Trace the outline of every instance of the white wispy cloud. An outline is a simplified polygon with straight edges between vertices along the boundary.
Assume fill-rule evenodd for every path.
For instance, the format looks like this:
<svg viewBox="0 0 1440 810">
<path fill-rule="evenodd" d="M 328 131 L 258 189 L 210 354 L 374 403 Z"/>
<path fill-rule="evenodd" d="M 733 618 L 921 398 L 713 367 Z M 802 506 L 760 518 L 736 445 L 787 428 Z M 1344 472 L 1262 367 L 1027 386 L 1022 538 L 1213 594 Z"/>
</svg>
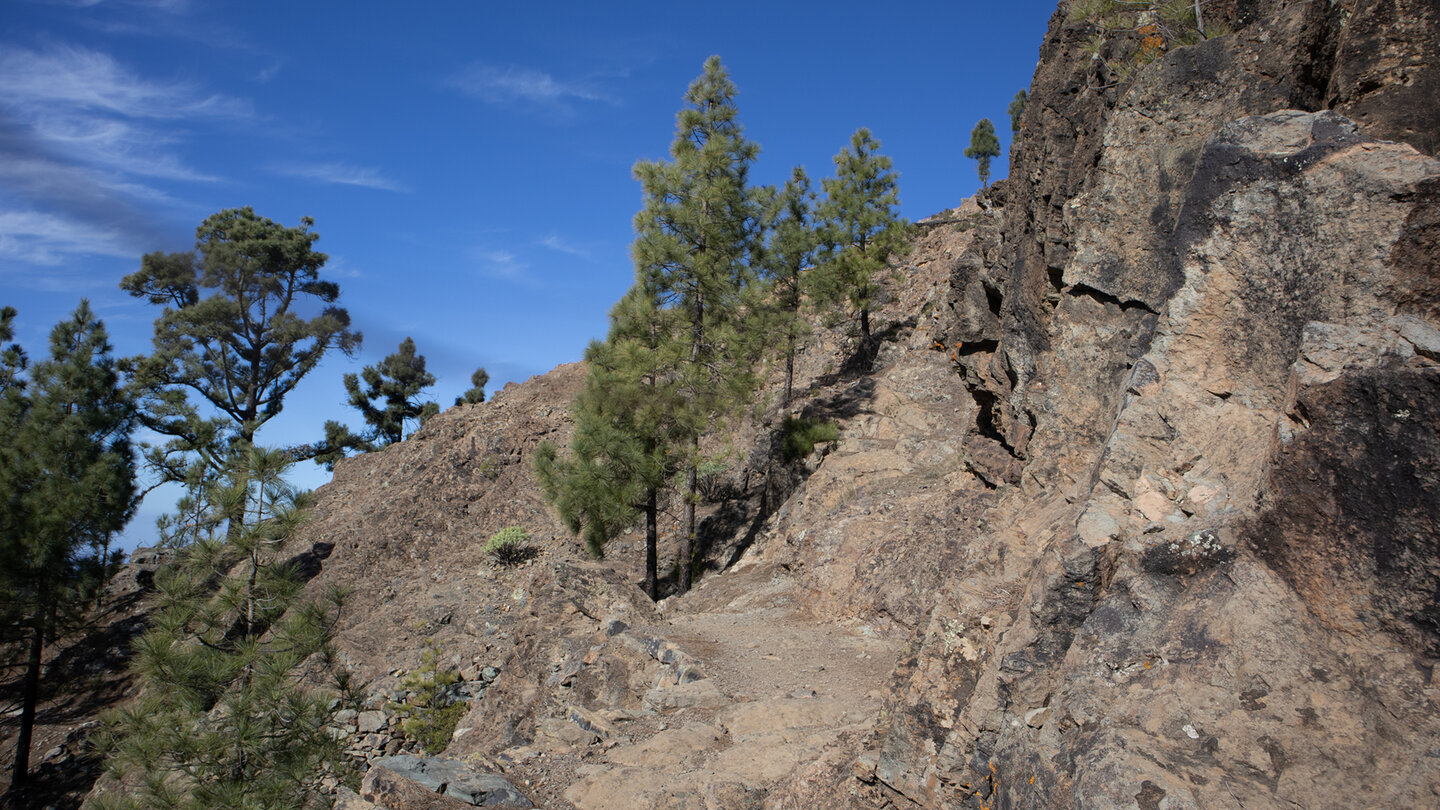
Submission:
<svg viewBox="0 0 1440 810">
<path fill-rule="evenodd" d="M 252 116 L 248 102 L 217 94 L 207 94 L 186 82 L 161 82 L 144 79 L 125 69 L 107 54 L 75 46 L 58 46 L 44 52 L 9 46 L 0 57 L 0 102 L 34 111 L 58 106 L 79 112 L 104 113 L 139 119 L 174 119 L 198 116 L 244 118 Z"/>
<path fill-rule="evenodd" d="M 481 250 L 476 253 L 483 273 L 491 277 L 509 280 L 520 280 L 525 279 L 528 265 L 521 261 L 514 253 L 504 250 Z"/>
<path fill-rule="evenodd" d="M 51 214 L 27 211 L 0 211 L 0 257 L 33 264 L 58 265 L 69 255 L 78 254 L 128 257 L 134 255 L 125 234 L 116 229 L 106 229 Z M 43 277 L 31 279 L 37 283 L 43 281 Z"/>
<path fill-rule="evenodd" d="M 551 250 L 579 258 L 588 260 L 594 258 L 589 250 L 564 241 L 557 233 L 552 232 L 540 240 L 541 245 Z"/>
<path fill-rule="evenodd" d="M 267 83 L 273 79 L 281 70 L 284 63 L 277 59 L 274 63 L 267 67 L 261 69 L 253 79 L 260 83 Z"/>
<path fill-rule="evenodd" d="M 35 264 L 50 264 L 69 255 L 134 255 L 137 244 L 159 245 L 170 230 L 161 221 L 178 203 L 156 182 L 209 183 L 219 179 L 188 164 L 183 155 L 188 129 L 203 121 L 237 122 L 255 118 L 249 102 L 207 91 L 191 82 L 142 76 L 101 51 L 63 44 L 37 49 L 0 43 L 0 210 L 8 211 L 0 236 L 5 257 Z"/>
<path fill-rule="evenodd" d="M 540 70 L 513 66 L 502 67 L 484 64 L 475 64 L 450 77 L 447 84 L 467 95 L 491 104 L 522 104 L 558 112 L 572 112 L 574 102 L 614 103 L 613 97 L 587 82 L 562 80 Z"/>
<path fill-rule="evenodd" d="M 53 160 L 64 159 L 68 162 L 87 164 L 138 177 L 191 182 L 214 182 L 219 178 L 185 165 L 178 155 L 165 149 L 180 142 L 174 135 L 159 129 L 114 117 L 75 114 L 60 110 L 38 112 L 30 117 L 28 129 L 35 145 Z"/>
<path fill-rule="evenodd" d="M 329 184 L 355 186 L 380 190 L 409 193 L 411 189 L 405 185 L 384 176 L 379 169 L 332 162 L 316 164 L 282 164 L 275 167 L 277 173 Z"/>
<path fill-rule="evenodd" d="M 325 266 L 325 275 L 330 278 L 357 279 L 366 277 L 367 273 L 352 265 L 344 256 L 330 254 Z"/>
</svg>

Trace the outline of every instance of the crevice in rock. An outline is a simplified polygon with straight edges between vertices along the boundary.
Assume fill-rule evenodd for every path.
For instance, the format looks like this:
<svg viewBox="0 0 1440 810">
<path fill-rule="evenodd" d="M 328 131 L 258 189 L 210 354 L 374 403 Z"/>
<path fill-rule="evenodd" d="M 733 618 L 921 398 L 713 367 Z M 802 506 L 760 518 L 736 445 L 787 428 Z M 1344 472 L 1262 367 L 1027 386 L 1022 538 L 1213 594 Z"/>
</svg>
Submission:
<svg viewBox="0 0 1440 810">
<path fill-rule="evenodd" d="M 1060 299 L 1060 295 L 1066 291 L 1063 279 L 1063 268 L 1055 267 L 1047 267 L 1047 273 L 1048 281 L 1051 288 L 1051 293 L 1045 297 L 1052 308 L 1057 305 Z"/>
<path fill-rule="evenodd" d="M 1000 290 L 989 282 L 982 280 L 981 284 L 985 294 L 988 308 L 996 317 L 1000 316 L 1003 300 L 1003 296 Z"/>
<path fill-rule="evenodd" d="M 970 391 L 978 406 L 976 421 L 977 432 L 981 436 L 996 442 L 1012 456 L 1016 455 L 1014 449 L 1005 438 L 1003 434 L 999 429 L 995 412 L 995 408 L 998 398 L 994 393 L 982 388 L 976 388 Z"/>
<path fill-rule="evenodd" d="M 1132 299 L 1124 299 L 1082 283 L 1078 283 L 1065 290 L 1068 295 L 1079 297 L 1088 297 L 1102 304 L 1118 306 L 1122 312 L 1138 309 L 1151 314 L 1159 314 L 1143 301 Z"/>
<path fill-rule="evenodd" d="M 956 350 L 956 357 L 966 357 L 981 353 L 992 353 L 998 349 L 998 341 L 991 339 L 983 339 L 981 340 L 965 342 L 959 345 Z"/>
</svg>

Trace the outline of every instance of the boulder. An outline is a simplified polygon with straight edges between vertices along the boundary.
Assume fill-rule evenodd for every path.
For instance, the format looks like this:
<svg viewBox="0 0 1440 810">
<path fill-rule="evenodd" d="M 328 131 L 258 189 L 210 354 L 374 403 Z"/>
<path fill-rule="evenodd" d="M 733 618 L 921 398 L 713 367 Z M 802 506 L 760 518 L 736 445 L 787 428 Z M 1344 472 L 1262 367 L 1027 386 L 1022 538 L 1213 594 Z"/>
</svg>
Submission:
<svg viewBox="0 0 1440 810">
<path fill-rule="evenodd" d="M 400 755 L 377 759 L 365 776 L 360 794 L 362 798 L 388 810 L 438 810 L 476 806 L 508 810 L 534 807 L 533 803 L 507 780 L 498 775 L 476 770 L 460 761 L 435 757 Z"/>
</svg>

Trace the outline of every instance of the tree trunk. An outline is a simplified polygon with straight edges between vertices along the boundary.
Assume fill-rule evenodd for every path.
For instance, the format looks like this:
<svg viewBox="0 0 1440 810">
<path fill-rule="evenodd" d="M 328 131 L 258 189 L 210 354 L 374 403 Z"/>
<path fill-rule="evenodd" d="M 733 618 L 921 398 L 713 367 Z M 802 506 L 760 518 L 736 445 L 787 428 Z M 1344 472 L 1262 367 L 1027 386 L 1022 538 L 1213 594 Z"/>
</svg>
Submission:
<svg viewBox="0 0 1440 810">
<path fill-rule="evenodd" d="M 19 734 L 15 749 L 11 783 L 13 789 L 27 783 L 29 756 L 37 710 L 44 641 L 44 607 L 42 602 L 36 609 L 30 650 L 22 692 L 22 710 Z"/>
<path fill-rule="evenodd" d="M 683 521 L 683 532 L 679 552 L 679 576 L 678 593 L 686 594 L 692 585 L 691 570 L 696 538 L 696 500 L 698 492 L 698 467 L 693 461 L 689 466 L 686 476 L 686 491 Z M 694 448 L 698 454 L 698 438 Z"/>
<path fill-rule="evenodd" d="M 100 581 L 97 587 L 94 606 L 97 611 L 103 606 L 105 592 L 112 573 L 111 559 L 110 555 L 111 535 L 108 531 L 104 537 L 101 560 L 101 572 Z"/>
<path fill-rule="evenodd" d="M 658 563 L 657 559 L 658 521 L 658 499 L 656 490 L 651 489 L 648 494 L 645 510 L 646 534 L 645 563 L 645 591 L 652 601 L 658 601 Z"/>
<path fill-rule="evenodd" d="M 683 523 L 683 534 L 679 550 L 680 562 L 678 589 L 679 594 L 687 593 L 691 585 L 691 568 L 696 538 L 696 504 L 698 489 L 699 436 L 695 435 L 691 441 L 691 456 L 686 475 L 686 490 Z M 697 371 L 701 363 L 704 337 L 704 301 L 702 295 L 696 294 L 692 314 L 692 343 L 690 360 L 692 373 Z M 694 409 L 697 405 L 698 393 L 691 391 L 689 406 Z"/>
<path fill-rule="evenodd" d="M 782 402 L 782 412 L 784 416 L 788 416 L 792 395 L 794 372 L 794 348 L 793 344 L 786 353 L 784 394 Z"/>
</svg>

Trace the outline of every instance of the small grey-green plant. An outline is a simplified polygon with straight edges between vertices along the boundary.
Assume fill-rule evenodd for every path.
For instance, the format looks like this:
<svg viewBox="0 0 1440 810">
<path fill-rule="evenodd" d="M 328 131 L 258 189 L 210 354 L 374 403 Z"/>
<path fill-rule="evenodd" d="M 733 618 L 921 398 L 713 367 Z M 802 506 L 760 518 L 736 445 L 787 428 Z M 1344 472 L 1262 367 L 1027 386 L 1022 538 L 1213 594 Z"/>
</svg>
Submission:
<svg viewBox="0 0 1440 810">
<path fill-rule="evenodd" d="M 530 543 L 531 537 L 526 529 L 520 526 L 508 526 L 494 533 L 484 546 L 484 552 L 501 565 L 514 565 L 526 559 L 535 552 Z"/>
<path fill-rule="evenodd" d="M 498 478 L 503 469 L 504 464 L 498 456 L 492 454 L 484 456 L 479 462 L 475 470 L 477 475 L 487 480 L 494 480 Z"/>
</svg>

